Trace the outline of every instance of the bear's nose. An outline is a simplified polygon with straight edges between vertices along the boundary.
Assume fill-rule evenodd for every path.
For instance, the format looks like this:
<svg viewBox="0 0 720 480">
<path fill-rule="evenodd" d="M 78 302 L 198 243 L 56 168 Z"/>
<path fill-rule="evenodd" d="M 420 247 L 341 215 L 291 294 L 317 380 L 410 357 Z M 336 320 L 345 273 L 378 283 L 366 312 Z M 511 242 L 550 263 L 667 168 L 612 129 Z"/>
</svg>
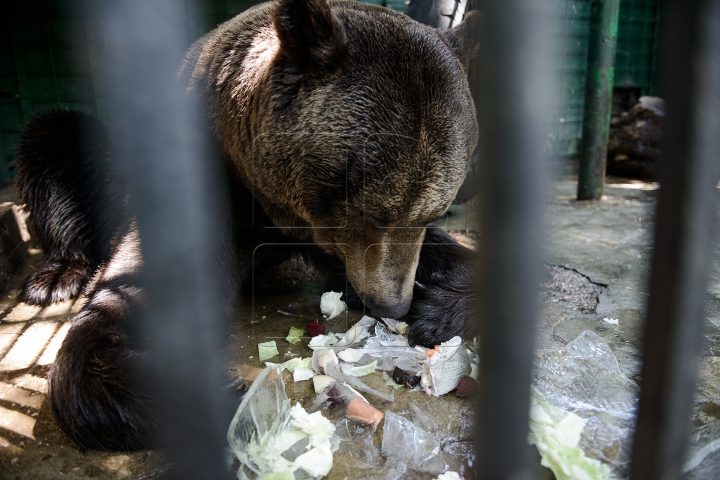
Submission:
<svg viewBox="0 0 720 480">
<path fill-rule="evenodd" d="M 398 319 L 406 315 L 410 308 L 411 300 L 395 303 L 379 301 L 372 297 L 366 299 L 365 303 L 374 315 L 386 318 Z"/>
</svg>

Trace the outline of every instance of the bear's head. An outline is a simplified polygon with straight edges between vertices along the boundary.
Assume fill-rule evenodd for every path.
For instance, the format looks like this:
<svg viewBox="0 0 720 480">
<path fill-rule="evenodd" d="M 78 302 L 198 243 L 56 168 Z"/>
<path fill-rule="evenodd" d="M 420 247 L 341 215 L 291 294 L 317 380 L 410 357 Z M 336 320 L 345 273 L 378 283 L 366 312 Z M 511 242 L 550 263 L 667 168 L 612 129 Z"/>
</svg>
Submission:
<svg viewBox="0 0 720 480">
<path fill-rule="evenodd" d="M 366 305 L 377 315 L 398 318 L 408 313 L 420 251 L 427 225 L 443 215 L 460 187 L 478 134 L 474 107 L 464 69 L 477 48 L 478 16 L 471 12 L 462 24 L 444 32 L 420 24 L 399 13 L 368 4 L 338 0 L 281 0 L 259 11 L 243 41 L 226 42 L 226 56 L 237 55 L 234 61 L 215 62 L 222 77 L 223 65 L 234 65 L 233 73 L 212 85 L 216 93 L 216 122 L 225 149 L 252 188 L 257 200 L 275 225 L 299 239 L 309 240 L 344 260 L 349 280 Z"/>
</svg>

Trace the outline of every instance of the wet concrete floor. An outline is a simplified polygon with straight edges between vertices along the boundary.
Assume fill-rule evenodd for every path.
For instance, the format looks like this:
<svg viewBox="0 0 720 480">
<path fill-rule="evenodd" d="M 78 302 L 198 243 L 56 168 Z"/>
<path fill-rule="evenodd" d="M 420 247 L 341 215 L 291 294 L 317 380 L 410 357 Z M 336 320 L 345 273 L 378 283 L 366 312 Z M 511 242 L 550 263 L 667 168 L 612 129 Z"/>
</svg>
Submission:
<svg viewBox="0 0 720 480">
<path fill-rule="evenodd" d="M 540 295 L 543 307 L 537 326 L 537 349 L 560 349 L 586 330 L 593 331 L 608 343 L 625 375 L 638 381 L 642 335 L 642 317 L 648 295 L 647 285 L 657 184 L 610 178 L 602 202 L 574 202 L 575 182 L 555 181 L 548 197 L 545 259 L 547 275 Z M 16 304 L 14 298 L 18 284 L 40 258 L 41 252 L 33 249 L 27 266 L 13 278 L 11 287 L 0 300 L 0 474 L 1 479 L 70 478 L 162 478 L 169 466 L 158 451 L 145 451 L 126 453 L 80 452 L 54 424 L 45 400 L 46 374 L 78 302 L 41 309 Z M 353 310 L 328 323 L 322 320 L 318 306 L 325 286 L 301 261 L 294 260 L 256 278 L 255 297 L 247 297 L 237 315 L 232 341 L 225 354 L 228 377 L 244 376 L 250 381 L 265 367 L 258 357 L 257 343 L 275 339 L 280 355 L 270 360 L 278 363 L 297 356 L 311 356 L 307 338 L 294 346 L 285 340 L 291 326 L 303 328 L 308 321 L 316 318 L 332 332 L 344 332 L 364 314 Z M 452 393 L 438 398 L 400 388 L 391 404 L 369 398 L 378 410 L 400 413 L 445 442 L 441 455 L 421 468 L 407 472 L 403 478 L 433 479 L 439 470 L 462 468 L 462 454 L 470 438 L 472 401 L 455 397 Z M 712 259 L 712 276 L 706 326 L 706 341 L 693 420 L 693 442 L 720 437 L 720 252 L 716 251 Z M 399 460 L 384 457 L 379 449 L 382 437 L 382 425 L 364 448 L 342 448 L 335 455 L 333 468 L 328 479 L 385 478 Z M 442 226 L 468 246 L 476 246 L 479 227 L 465 205 L 453 206 Z M 294 382 L 287 371 L 284 375 L 288 397 L 306 407 L 316 398 L 310 381 Z M 720 453 L 711 453 L 699 467 L 685 475 L 687 479 L 720 478 Z M 379 371 L 362 378 L 365 383 L 380 390 L 390 390 Z M 537 478 L 553 478 L 549 471 L 537 465 Z M 603 319 L 617 320 L 616 326 Z"/>
</svg>

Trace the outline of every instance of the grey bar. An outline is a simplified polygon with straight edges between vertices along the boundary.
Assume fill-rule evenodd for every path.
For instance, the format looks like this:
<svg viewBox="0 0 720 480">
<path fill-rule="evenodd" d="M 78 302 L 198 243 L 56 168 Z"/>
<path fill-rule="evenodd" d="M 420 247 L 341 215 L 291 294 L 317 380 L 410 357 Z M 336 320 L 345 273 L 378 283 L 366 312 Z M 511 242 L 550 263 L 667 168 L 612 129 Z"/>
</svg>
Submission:
<svg viewBox="0 0 720 480">
<path fill-rule="evenodd" d="M 527 440 L 530 390 L 541 261 L 543 185 L 549 166 L 543 146 L 550 129 L 549 111 L 555 97 L 554 73 L 557 69 L 553 46 L 550 2 L 543 0 L 503 0 L 481 2 L 480 9 L 483 13 L 482 49 L 478 90 L 481 94 L 478 110 L 481 130 L 480 201 L 481 234 L 480 247 L 479 317 L 481 332 L 480 394 L 477 425 L 478 471 L 482 479 L 530 479 Z"/>
<path fill-rule="evenodd" d="M 720 174 L 720 3 L 716 0 L 693 2 L 674 0 L 668 2 L 664 17 L 667 24 L 664 41 L 665 67 L 663 95 L 668 103 L 661 163 L 661 186 L 657 215 L 656 238 L 651 289 L 647 320 L 641 397 L 631 474 L 633 479 L 676 479 L 681 477 L 688 436 L 700 354 L 709 267 L 716 234 L 718 207 L 718 191 L 716 187 Z"/>
<path fill-rule="evenodd" d="M 221 478 L 228 475 L 223 468 L 224 426 L 220 414 L 221 365 L 218 352 L 219 326 L 222 316 L 223 290 L 218 273 L 222 232 L 217 214 L 224 199 L 212 195 L 219 190 L 212 157 L 213 149 L 207 138 L 201 105 L 187 98 L 177 74 L 187 37 L 186 30 L 189 2 L 183 0 L 104 0 L 88 3 L 89 9 L 97 15 L 94 22 L 96 32 L 106 45 L 101 57 L 100 73 L 105 89 L 117 152 L 117 167 L 131 191 L 131 205 L 137 217 L 144 257 L 143 280 L 148 306 L 141 323 L 143 330 L 135 333 L 147 341 L 158 414 L 162 427 L 160 434 L 162 446 L 175 468 L 168 474 L 174 478 Z"/>
</svg>

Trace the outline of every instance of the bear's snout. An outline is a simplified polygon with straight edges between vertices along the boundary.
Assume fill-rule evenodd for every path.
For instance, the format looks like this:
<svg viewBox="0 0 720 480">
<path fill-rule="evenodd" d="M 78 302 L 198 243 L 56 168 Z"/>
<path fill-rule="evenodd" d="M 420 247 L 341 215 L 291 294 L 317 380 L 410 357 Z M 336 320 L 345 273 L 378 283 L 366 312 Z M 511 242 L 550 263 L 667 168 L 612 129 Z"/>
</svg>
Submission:
<svg viewBox="0 0 720 480">
<path fill-rule="evenodd" d="M 408 313 L 411 304 L 412 298 L 405 301 L 393 302 L 392 299 L 378 299 L 371 297 L 366 299 L 365 303 L 374 315 L 382 317 L 395 319 L 403 317 Z"/>
</svg>

